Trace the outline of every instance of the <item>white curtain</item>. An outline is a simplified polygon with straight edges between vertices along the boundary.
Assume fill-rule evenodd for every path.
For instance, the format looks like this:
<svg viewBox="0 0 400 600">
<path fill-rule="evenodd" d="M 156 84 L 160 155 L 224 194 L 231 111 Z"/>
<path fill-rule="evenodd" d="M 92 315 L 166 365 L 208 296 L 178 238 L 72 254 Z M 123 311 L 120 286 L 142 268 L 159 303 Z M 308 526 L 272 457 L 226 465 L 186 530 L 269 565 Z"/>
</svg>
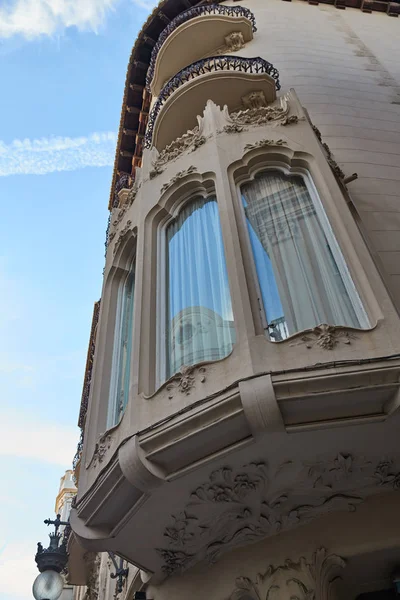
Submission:
<svg viewBox="0 0 400 600">
<path fill-rule="evenodd" d="M 224 251 L 217 204 L 215 199 L 197 199 L 192 201 L 181 210 L 176 220 L 167 227 L 167 295 L 168 301 L 166 334 L 166 378 L 170 377 L 182 367 L 205 361 L 217 360 L 226 356 L 231 352 L 235 339 L 235 335 Z"/>
<path fill-rule="evenodd" d="M 287 176 L 278 171 L 266 171 L 251 182 L 242 187 L 242 197 L 259 281 L 271 339 L 282 339 L 288 335 L 323 323 L 361 327 L 368 326 L 367 318 L 343 258 L 324 215 L 322 223 L 302 176 Z M 278 335 L 274 334 L 277 330 L 275 323 L 279 323 Z"/>
<path fill-rule="evenodd" d="M 115 395 L 110 402 L 110 413 L 108 419 L 108 425 L 109 427 L 118 423 L 125 409 L 129 398 L 130 368 L 132 348 L 133 313 L 134 297 L 135 275 L 135 264 L 133 263 L 122 287 L 120 296 L 118 301 L 119 305 L 118 318 L 114 350 L 116 354 L 116 361 L 115 365 L 116 373 L 116 384 L 114 388 Z"/>
</svg>

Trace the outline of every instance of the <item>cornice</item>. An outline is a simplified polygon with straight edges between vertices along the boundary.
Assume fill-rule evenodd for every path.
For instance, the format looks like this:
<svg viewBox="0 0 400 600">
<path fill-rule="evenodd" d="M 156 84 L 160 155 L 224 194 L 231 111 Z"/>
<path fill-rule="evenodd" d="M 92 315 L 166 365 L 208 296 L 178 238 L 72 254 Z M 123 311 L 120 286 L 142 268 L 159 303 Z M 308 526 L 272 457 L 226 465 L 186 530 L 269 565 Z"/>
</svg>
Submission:
<svg viewBox="0 0 400 600">
<path fill-rule="evenodd" d="M 127 111 L 127 99 L 130 85 L 133 81 L 136 70 L 138 70 L 139 52 L 141 45 L 146 43 L 149 38 L 152 39 L 149 30 L 156 19 L 162 13 L 162 9 L 168 9 L 168 13 L 174 13 L 174 18 L 187 10 L 189 4 L 192 6 L 199 4 L 196 0 L 186 0 L 186 7 L 177 0 L 161 0 L 151 13 L 142 27 L 137 37 L 131 53 L 127 68 L 122 104 L 115 159 L 111 185 L 109 205 L 109 210 L 111 210 L 113 204 L 114 190 L 118 169 L 118 164 L 123 133 L 125 116 Z M 218 4 L 223 0 L 204 0 L 204 4 L 214 3 Z M 147 64 L 147 67 L 150 63 L 150 54 Z M 139 63 L 143 64 L 142 59 Z M 140 109 L 141 105 L 136 107 Z"/>
</svg>

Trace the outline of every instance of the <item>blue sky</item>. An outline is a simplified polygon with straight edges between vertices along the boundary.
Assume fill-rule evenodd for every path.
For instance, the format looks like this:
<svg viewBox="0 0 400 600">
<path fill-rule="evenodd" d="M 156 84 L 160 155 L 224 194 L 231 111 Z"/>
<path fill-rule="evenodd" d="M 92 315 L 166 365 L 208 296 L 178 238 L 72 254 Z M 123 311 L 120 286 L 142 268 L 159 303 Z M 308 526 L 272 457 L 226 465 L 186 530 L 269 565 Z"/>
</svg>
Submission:
<svg viewBox="0 0 400 600">
<path fill-rule="evenodd" d="M 0 229 L 0 466 L 2 490 L 0 497 L 0 600 L 29 600 L 36 569 L 34 558 L 37 541 L 47 542 L 47 528 L 41 522 L 53 513 L 60 478 L 71 463 L 79 435 L 77 421 L 93 303 L 100 297 L 108 198 L 124 82 L 129 55 L 137 33 L 155 2 L 139 0 L 0 0 L 0 196 L 1 206 Z"/>
</svg>

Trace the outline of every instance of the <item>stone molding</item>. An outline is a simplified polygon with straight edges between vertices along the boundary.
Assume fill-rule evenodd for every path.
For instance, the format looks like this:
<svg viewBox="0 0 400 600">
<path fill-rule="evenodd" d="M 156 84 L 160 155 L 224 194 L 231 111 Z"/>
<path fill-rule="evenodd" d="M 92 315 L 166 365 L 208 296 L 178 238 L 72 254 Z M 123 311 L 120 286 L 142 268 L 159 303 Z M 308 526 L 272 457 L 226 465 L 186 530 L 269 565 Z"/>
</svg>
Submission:
<svg viewBox="0 0 400 600">
<path fill-rule="evenodd" d="M 173 176 L 170 180 L 161 187 L 160 193 L 162 194 L 166 191 L 173 185 L 182 179 L 183 179 L 187 177 L 192 174 L 197 172 L 197 168 L 192 165 L 187 168 L 187 169 L 180 171 Z"/>
<path fill-rule="evenodd" d="M 296 337 L 300 336 L 297 340 L 292 342 L 291 346 L 303 345 L 307 348 L 310 349 L 317 346 L 325 350 L 332 350 L 340 343 L 350 345 L 352 340 L 356 340 L 358 337 L 354 332 L 360 332 L 363 330 L 325 324 L 320 324 L 312 329 L 304 330 L 298 334 L 295 334 Z M 293 339 L 294 335 L 290 337 Z"/>
<path fill-rule="evenodd" d="M 263 139 L 261 140 L 251 144 L 246 144 L 244 148 L 245 153 L 246 152 L 250 150 L 262 148 L 269 146 L 280 146 L 288 144 L 285 140 L 281 139 L 275 140 L 267 139 Z"/>
<path fill-rule="evenodd" d="M 212 137 L 224 133 L 239 133 L 247 131 L 248 127 L 266 124 L 271 125 L 280 125 L 284 126 L 298 123 L 299 119 L 298 115 L 290 115 L 290 92 L 282 97 L 278 103 L 268 105 L 262 91 L 255 91 L 242 98 L 244 109 L 230 114 L 226 105 L 222 109 L 211 100 L 208 100 L 202 116 L 197 116 L 198 125 L 173 141 L 160 152 L 154 147 L 149 151 L 148 158 L 149 166 L 148 178 L 153 179 L 162 173 L 169 162 L 173 162 L 187 152 L 194 152 Z M 271 139 L 269 145 L 285 145 L 287 141 L 280 139 L 275 142 Z M 137 194 L 135 187 L 129 191 L 128 199 Z M 265 144 L 259 142 L 261 148 Z M 134 201 L 130 200 L 129 205 Z"/>
<path fill-rule="evenodd" d="M 333 511 L 344 510 L 352 511 L 370 495 L 385 491 L 400 489 L 400 476 L 399 459 L 372 459 L 339 452 L 336 456 L 314 462 L 288 461 L 273 469 L 264 462 L 245 464 L 240 470 L 225 466 L 210 473 L 209 479 L 193 491 L 182 511 L 171 517 L 171 525 L 164 530 L 167 546 L 156 550 L 163 561 L 163 571 L 167 575 L 183 571 L 203 559 L 213 564 L 220 556 L 236 547 L 241 546 L 309 522 L 320 516 Z"/>
<path fill-rule="evenodd" d="M 113 252 L 114 256 L 116 254 L 124 239 L 128 233 L 132 228 L 132 221 L 128 220 L 125 225 L 119 232 L 118 237 L 114 245 Z"/>
<path fill-rule="evenodd" d="M 125 444 L 120 447 L 118 455 L 119 465 L 124 476 L 131 484 L 135 488 L 144 493 L 149 493 L 161 485 L 164 479 L 161 469 L 157 471 L 155 465 L 150 465 L 139 445 L 137 436 L 132 436 Z"/>
<path fill-rule="evenodd" d="M 296 562 L 289 558 L 281 565 L 276 567 L 270 564 L 264 574 L 258 573 L 254 581 L 250 578 L 243 576 L 236 579 L 236 586 L 228 600 L 259 600 L 273 598 L 277 600 L 285 600 L 289 598 L 299 600 L 329 600 L 333 598 L 332 593 L 333 585 L 340 577 L 340 572 L 346 565 L 345 559 L 333 554 L 328 554 L 325 548 L 319 548 L 312 556 L 310 561 L 301 556 Z"/>
<path fill-rule="evenodd" d="M 281 412 L 277 402 L 275 392 L 273 387 L 271 375 L 265 375 L 251 380 L 239 382 L 239 390 L 245 416 L 252 432 L 255 437 L 266 432 L 285 432 L 285 428 Z"/>
</svg>

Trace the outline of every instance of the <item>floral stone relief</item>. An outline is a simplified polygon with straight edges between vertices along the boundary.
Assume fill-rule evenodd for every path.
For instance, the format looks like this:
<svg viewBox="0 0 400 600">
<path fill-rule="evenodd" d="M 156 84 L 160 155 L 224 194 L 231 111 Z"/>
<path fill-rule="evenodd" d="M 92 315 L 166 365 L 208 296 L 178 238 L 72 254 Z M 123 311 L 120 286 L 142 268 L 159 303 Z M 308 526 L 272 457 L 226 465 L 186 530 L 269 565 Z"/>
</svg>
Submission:
<svg viewBox="0 0 400 600">
<path fill-rule="evenodd" d="M 265 124 L 271 124 L 288 125 L 297 123 L 299 119 L 296 115 L 289 115 L 289 94 L 280 98 L 279 104 L 267 105 L 263 91 L 256 91 L 242 98 L 245 109 L 229 114 L 227 106 L 219 107 L 213 101 L 208 100 L 202 116 L 197 117 L 198 125 L 170 143 L 160 152 L 153 146 L 151 153 L 151 166 L 148 178 L 153 179 L 162 173 L 168 163 L 174 161 L 186 152 L 193 152 L 206 143 L 212 135 L 224 133 L 239 133 L 246 130 L 248 126 L 255 126 Z M 133 189 L 129 192 L 129 197 L 137 192 Z"/>
<path fill-rule="evenodd" d="M 348 345 L 350 345 L 352 340 L 358 339 L 355 330 L 340 326 L 336 326 L 325 324 L 321 324 L 314 328 L 301 333 L 299 339 L 291 343 L 290 346 L 295 346 L 304 344 L 306 348 L 310 349 L 315 346 L 317 346 L 325 350 L 331 350 L 341 343 Z"/>
<path fill-rule="evenodd" d="M 287 559 L 283 565 L 274 566 L 270 564 L 265 573 L 257 575 L 254 581 L 247 577 L 237 577 L 235 589 L 230 596 L 228 600 L 241 600 L 245 597 L 249 600 L 285 600 L 289 598 L 295 600 L 329 600 L 331 591 L 335 582 L 339 579 L 341 569 L 345 568 L 345 561 L 337 555 L 329 555 L 324 548 L 320 548 L 312 556 L 310 561 L 303 557 L 296 561 Z"/>
<path fill-rule="evenodd" d="M 172 517 L 170 525 L 164 531 L 165 547 L 156 549 L 163 561 L 163 570 L 167 575 L 184 570 L 202 560 L 213 563 L 224 553 L 234 548 L 311 521 L 324 514 L 339 510 L 353 510 L 370 495 L 385 491 L 400 489 L 400 475 L 399 460 L 374 460 L 342 453 L 328 459 L 315 462 L 288 461 L 273 469 L 265 462 L 245 464 L 240 470 L 224 467 L 212 472 L 208 480 L 194 490 L 183 510 Z"/>
<path fill-rule="evenodd" d="M 178 172 L 179 173 L 176 173 L 174 177 L 172 177 L 170 181 L 164 184 L 161 188 L 160 193 L 162 194 L 167 190 L 174 184 L 180 180 L 183 179 L 193 173 L 197 172 L 197 168 L 196 167 L 192 165 L 186 169 Z"/>
</svg>

